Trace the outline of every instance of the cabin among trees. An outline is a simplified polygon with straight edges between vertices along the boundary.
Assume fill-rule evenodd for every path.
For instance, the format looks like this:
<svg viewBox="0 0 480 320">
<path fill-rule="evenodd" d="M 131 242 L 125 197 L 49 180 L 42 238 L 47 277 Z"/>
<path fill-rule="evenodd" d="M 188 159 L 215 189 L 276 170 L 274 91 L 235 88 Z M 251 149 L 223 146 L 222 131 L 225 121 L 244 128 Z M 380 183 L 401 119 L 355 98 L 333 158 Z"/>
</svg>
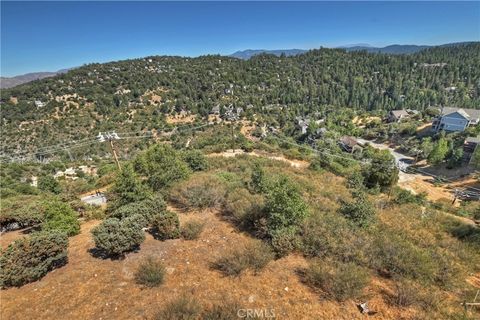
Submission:
<svg viewBox="0 0 480 320">
<path fill-rule="evenodd" d="M 405 110 L 392 110 L 388 113 L 387 120 L 387 121 L 391 123 L 394 122 L 399 122 L 406 118 L 407 118 L 410 116 L 408 112 Z"/>
</svg>

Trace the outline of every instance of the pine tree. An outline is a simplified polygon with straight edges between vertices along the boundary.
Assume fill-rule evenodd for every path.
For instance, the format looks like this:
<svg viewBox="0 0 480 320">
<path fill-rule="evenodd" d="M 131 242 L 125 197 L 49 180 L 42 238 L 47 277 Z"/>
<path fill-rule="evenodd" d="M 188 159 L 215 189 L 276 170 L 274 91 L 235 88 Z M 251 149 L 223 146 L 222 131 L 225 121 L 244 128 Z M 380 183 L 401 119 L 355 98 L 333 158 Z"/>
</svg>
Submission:
<svg viewBox="0 0 480 320">
<path fill-rule="evenodd" d="M 109 211 L 112 211 L 124 205 L 135 202 L 140 201 L 147 199 L 151 197 L 151 193 L 141 182 L 136 175 L 131 165 L 128 164 L 121 170 L 116 179 L 115 183 L 113 187 L 110 191 L 110 195 L 112 199 L 111 203 L 109 207 Z"/>
</svg>

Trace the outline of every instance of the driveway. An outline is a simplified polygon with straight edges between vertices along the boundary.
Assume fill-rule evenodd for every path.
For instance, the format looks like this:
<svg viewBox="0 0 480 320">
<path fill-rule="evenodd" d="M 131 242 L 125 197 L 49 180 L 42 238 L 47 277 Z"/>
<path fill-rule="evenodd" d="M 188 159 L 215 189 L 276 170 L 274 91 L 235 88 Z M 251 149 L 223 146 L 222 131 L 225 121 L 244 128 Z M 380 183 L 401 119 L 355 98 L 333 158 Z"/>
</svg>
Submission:
<svg viewBox="0 0 480 320">
<path fill-rule="evenodd" d="M 86 196 L 81 198 L 81 201 L 91 205 L 100 206 L 103 204 L 104 204 L 108 201 L 103 193 L 98 194 L 100 195 L 95 195 L 97 194 Z"/>
</svg>

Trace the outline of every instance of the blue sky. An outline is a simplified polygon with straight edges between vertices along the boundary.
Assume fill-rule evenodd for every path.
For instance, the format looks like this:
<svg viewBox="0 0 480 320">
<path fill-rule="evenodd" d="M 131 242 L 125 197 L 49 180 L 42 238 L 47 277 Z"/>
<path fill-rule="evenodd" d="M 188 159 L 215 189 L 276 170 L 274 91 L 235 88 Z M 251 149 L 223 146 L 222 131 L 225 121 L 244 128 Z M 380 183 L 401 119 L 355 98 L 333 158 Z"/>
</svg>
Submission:
<svg viewBox="0 0 480 320">
<path fill-rule="evenodd" d="M 152 55 L 176 55 L 195 56 L 212 53 L 228 54 L 245 49 L 275 49 L 332 47 L 357 43 L 368 43 L 375 46 L 383 46 L 391 44 L 440 44 L 452 42 L 480 40 L 480 2 L 280 2 L 21 2 L 9 2 L 1 1 L 1 76 L 9 76 L 38 71 L 53 71 L 92 62 L 101 62 Z"/>
</svg>

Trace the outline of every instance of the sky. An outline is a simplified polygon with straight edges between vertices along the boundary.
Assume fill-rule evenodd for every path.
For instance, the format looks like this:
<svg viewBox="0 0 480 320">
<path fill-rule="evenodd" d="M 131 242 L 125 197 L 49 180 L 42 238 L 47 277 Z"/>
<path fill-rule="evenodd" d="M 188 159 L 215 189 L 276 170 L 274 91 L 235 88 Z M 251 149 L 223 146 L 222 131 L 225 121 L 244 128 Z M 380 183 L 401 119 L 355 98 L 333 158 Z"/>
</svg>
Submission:
<svg viewBox="0 0 480 320">
<path fill-rule="evenodd" d="M 364 43 L 376 46 L 395 44 L 422 44 L 431 45 L 465 41 L 480 41 L 480 2 L 218 2 L 47 2 L 1 1 L 1 40 L 0 75 L 12 76 L 30 72 L 53 71 L 94 62 L 102 62 L 155 55 L 170 55 L 193 56 L 208 54 L 230 54 L 238 50 L 253 49 L 306 49 Z"/>
</svg>

